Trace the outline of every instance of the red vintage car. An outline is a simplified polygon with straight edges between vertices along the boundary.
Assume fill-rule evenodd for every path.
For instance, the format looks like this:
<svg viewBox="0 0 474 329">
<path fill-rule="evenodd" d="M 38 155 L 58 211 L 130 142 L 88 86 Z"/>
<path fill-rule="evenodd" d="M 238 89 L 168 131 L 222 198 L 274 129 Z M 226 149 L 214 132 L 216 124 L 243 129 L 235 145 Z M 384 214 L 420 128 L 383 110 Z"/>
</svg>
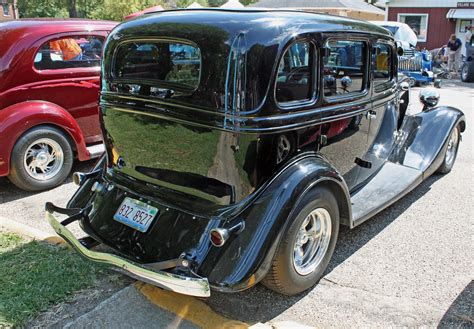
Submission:
<svg viewBox="0 0 474 329">
<path fill-rule="evenodd" d="M 37 191 L 51 188 L 63 182 L 70 172 L 75 158 L 82 161 L 99 156 L 104 151 L 98 116 L 98 96 L 100 84 L 100 65 L 102 53 L 102 46 L 108 33 L 117 23 L 108 21 L 44 19 L 29 19 L 0 23 L 0 176 L 6 176 L 22 190 Z"/>
</svg>

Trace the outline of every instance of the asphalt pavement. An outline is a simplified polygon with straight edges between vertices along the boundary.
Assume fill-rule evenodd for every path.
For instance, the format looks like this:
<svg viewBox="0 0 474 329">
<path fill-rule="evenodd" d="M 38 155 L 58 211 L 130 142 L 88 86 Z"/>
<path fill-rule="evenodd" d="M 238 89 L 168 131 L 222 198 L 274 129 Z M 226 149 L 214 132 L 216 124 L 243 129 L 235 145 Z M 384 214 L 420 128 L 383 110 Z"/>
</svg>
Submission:
<svg viewBox="0 0 474 329">
<path fill-rule="evenodd" d="M 210 298 L 203 300 L 173 294 L 172 299 L 163 295 L 161 290 L 150 286 L 133 285 L 104 301 L 93 310 L 67 324 L 71 328 L 89 327 L 96 323 L 104 327 L 213 327 L 216 322 L 206 322 L 209 318 L 225 315 L 230 322 L 226 325 L 269 323 L 277 327 L 293 327 L 297 324 L 323 328 L 409 326 L 474 327 L 473 261 L 474 241 L 474 218 L 472 208 L 474 197 L 473 179 L 474 163 L 474 97 L 473 84 L 447 82 L 439 91 L 441 95 L 440 105 L 450 105 L 461 109 L 466 113 L 467 129 L 463 135 L 456 164 L 450 174 L 432 176 L 406 196 L 354 230 L 342 229 L 333 258 L 323 279 L 310 291 L 294 297 L 281 296 L 259 285 L 249 290 L 234 294 L 213 293 Z M 35 194 L 19 191 L 4 178 L 0 178 L 0 217 L 18 221 L 45 231 L 52 232 L 43 218 L 43 209 L 45 201 L 52 201 L 63 206 L 76 188 L 70 181 L 53 190 Z M 412 90 L 411 111 L 416 112 L 421 108 L 417 100 L 418 87 Z M 77 164 L 75 170 L 85 170 L 94 163 Z M 201 317 L 191 316 L 196 306 L 201 312 Z"/>
</svg>

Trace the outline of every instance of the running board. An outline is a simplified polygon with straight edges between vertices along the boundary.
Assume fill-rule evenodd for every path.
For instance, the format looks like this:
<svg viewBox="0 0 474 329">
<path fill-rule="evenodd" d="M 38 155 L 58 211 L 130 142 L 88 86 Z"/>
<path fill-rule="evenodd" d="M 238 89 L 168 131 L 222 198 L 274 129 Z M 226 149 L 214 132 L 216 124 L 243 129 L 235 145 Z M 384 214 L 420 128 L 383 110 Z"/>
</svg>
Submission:
<svg viewBox="0 0 474 329">
<path fill-rule="evenodd" d="M 422 171 L 412 168 L 390 162 L 386 162 L 379 171 L 366 185 L 351 196 L 352 210 L 352 227 L 359 225 L 379 212 L 392 204 L 401 198 L 422 182 Z"/>
<path fill-rule="evenodd" d="M 100 157 L 105 151 L 105 145 L 103 144 L 98 144 L 94 145 L 87 147 L 87 151 L 88 150 L 90 154 L 90 158 L 92 159 Z"/>
</svg>

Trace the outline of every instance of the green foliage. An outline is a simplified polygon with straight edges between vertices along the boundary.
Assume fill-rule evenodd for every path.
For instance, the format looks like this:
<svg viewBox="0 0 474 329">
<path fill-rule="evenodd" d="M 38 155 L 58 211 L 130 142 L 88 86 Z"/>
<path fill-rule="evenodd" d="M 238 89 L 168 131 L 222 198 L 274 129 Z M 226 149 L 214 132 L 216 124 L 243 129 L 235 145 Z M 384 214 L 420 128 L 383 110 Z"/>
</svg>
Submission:
<svg viewBox="0 0 474 329">
<path fill-rule="evenodd" d="M 222 5 L 228 1 L 229 0 L 208 0 L 210 8 L 211 7 L 218 7 Z M 246 6 L 250 4 L 255 3 L 259 0 L 239 0 L 239 2 Z"/>
<path fill-rule="evenodd" d="M 196 2 L 203 6 L 204 7 L 208 7 L 209 5 L 207 0 L 179 0 L 177 1 L 176 2 L 176 7 L 181 8 L 185 8 L 187 7 L 194 2 Z"/>
<path fill-rule="evenodd" d="M 167 0 L 18 0 L 18 5 L 20 17 L 76 17 L 98 19 L 104 19 L 120 21 L 127 15 L 132 13 L 152 6 L 161 5 L 165 8 L 178 7 L 183 8 L 188 6 L 195 1 L 205 7 L 219 7 L 228 0 L 179 0 L 175 1 Z M 255 2 L 258 0 L 239 0 L 242 4 L 247 5 Z"/>
<path fill-rule="evenodd" d="M 24 18 L 33 17 L 68 17 L 68 12 L 64 4 L 63 0 L 18 0 L 17 4 L 18 6 L 20 17 Z"/>
<path fill-rule="evenodd" d="M 228 1 L 226 0 L 208 0 L 210 8 L 211 7 L 218 7 L 222 5 Z"/>
<path fill-rule="evenodd" d="M 89 15 L 90 18 L 101 19 L 105 19 L 119 21 L 123 20 L 125 16 L 137 11 L 145 9 L 149 7 L 159 5 L 163 5 L 163 1 L 151 0 L 101 0 L 96 2 L 102 2 L 102 5 L 96 5 L 96 9 Z"/>
<path fill-rule="evenodd" d="M 256 3 L 258 0 L 240 0 L 240 1 L 244 6 L 248 6 L 250 4 Z"/>
</svg>

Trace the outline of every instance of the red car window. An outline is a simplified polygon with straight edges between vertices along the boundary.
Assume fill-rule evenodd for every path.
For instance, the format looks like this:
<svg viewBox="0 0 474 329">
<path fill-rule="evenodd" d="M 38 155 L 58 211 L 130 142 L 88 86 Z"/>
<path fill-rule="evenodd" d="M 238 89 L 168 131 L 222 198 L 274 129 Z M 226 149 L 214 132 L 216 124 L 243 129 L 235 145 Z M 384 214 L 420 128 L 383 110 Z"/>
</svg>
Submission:
<svg viewBox="0 0 474 329">
<path fill-rule="evenodd" d="M 49 40 L 43 44 L 35 55 L 34 64 L 35 68 L 39 70 L 43 70 L 92 67 L 99 66 L 102 53 L 102 48 L 104 41 L 104 37 L 100 36 L 68 36 L 62 38 Z"/>
</svg>

